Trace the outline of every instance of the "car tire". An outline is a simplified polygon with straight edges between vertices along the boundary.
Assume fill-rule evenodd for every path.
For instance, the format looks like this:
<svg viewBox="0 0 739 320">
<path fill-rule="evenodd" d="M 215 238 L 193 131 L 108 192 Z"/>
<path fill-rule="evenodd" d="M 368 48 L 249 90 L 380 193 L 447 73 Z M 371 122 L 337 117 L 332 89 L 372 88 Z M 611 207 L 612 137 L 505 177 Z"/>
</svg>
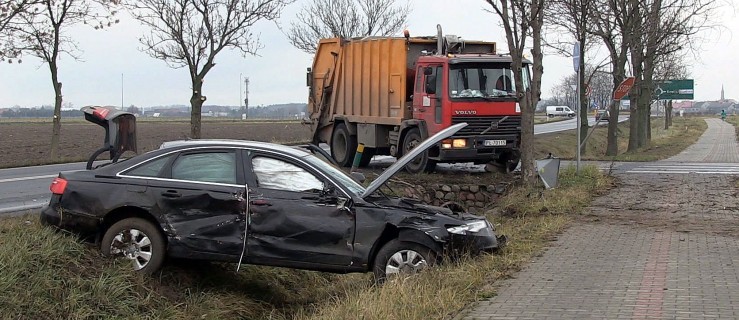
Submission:
<svg viewBox="0 0 739 320">
<path fill-rule="evenodd" d="M 109 257 L 114 257 L 119 256 L 131 260 L 134 270 L 147 274 L 152 274 L 160 269 L 164 261 L 166 253 L 166 248 L 164 238 L 162 234 L 154 224 L 142 218 L 128 218 L 117 222 L 107 229 L 101 241 L 101 251 L 104 256 Z"/>
<path fill-rule="evenodd" d="M 373 264 L 373 273 L 377 282 L 381 283 L 392 277 L 400 275 L 411 275 L 421 271 L 424 269 L 435 265 L 437 261 L 437 253 L 432 249 L 417 243 L 401 241 L 397 239 L 393 239 L 387 243 L 378 251 Z"/>
<path fill-rule="evenodd" d="M 408 163 L 404 168 L 410 173 L 415 174 L 423 172 L 427 172 L 428 173 L 433 172 L 436 166 L 436 161 L 432 160 L 428 158 L 428 150 L 426 150 L 419 155 L 419 156 Z M 402 149 L 402 154 L 405 155 L 417 145 L 423 141 L 419 128 L 411 128 L 406 134 L 403 140 Z"/>
<path fill-rule="evenodd" d="M 342 122 L 337 124 L 332 135 L 331 144 L 331 155 L 340 166 L 347 167 L 351 167 L 357 147 L 357 143 L 356 136 L 351 135 L 346 125 Z"/>
</svg>

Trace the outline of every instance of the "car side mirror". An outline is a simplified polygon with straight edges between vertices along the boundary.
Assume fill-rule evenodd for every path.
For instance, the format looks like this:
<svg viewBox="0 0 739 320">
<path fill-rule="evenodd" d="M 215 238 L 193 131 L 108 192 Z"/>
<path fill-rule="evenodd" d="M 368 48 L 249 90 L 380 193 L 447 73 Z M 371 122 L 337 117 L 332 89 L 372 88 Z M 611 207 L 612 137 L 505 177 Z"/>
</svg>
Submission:
<svg viewBox="0 0 739 320">
<path fill-rule="evenodd" d="M 366 177 L 364 175 L 364 174 L 357 172 L 351 172 L 350 175 L 354 180 L 360 183 L 363 183 L 366 179 Z"/>
</svg>

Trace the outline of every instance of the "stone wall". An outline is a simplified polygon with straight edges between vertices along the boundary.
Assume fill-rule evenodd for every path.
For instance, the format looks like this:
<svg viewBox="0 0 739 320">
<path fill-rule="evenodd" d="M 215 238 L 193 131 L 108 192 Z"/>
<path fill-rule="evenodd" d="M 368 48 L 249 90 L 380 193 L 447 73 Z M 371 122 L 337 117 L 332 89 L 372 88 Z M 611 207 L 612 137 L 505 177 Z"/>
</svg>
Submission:
<svg viewBox="0 0 739 320">
<path fill-rule="evenodd" d="M 491 208 L 497 200 L 506 190 L 507 184 L 480 185 L 458 184 L 433 184 L 428 186 L 407 186 L 404 190 L 404 196 L 421 200 L 426 203 L 439 206 L 450 202 L 458 204 L 471 213 L 482 213 Z"/>
</svg>

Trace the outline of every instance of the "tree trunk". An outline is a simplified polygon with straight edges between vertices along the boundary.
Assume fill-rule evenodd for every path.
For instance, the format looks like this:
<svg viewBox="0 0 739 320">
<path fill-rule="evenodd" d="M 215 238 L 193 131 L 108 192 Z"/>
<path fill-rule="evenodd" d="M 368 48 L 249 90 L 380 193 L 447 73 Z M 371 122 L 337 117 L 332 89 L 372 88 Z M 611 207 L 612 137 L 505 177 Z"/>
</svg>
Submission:
<svg viewBox="0 0 739 320">
<path fill-rule="evenodd" d="M 637 147 L 641 148 L 647 145 L 647 132 L 649 124 L 648 105 L 651 100 L 650 93 L 648 89 L 643 87 L 640 95 L 638 99 L 637 112 L 638 112 L 637 141 Z M 645 80 L 643 84 L 646 82 Z"/>
<path fill-rule="evenodd" d="M 190 138 L 195 139 L 201 139 L 201 122 L 202 106 L 206 98 L 206 97 L 202 95 L 202 86 L 203 82 L 201 77 L 195 77 L 192 82 L 192 95 L 190 100 L 191 106 L 191 134 Z"/>
<path fill-rule="evenodd" d="M 618 120 L 620 108 L 620 102 L 617 100 L 612 100 L 611 104 L 609 107 L 609 117 L 608 130 L 607 145 L 606 156 L 614 156 L 618 155 L 618 141 L 617 137 L 618 125 Z"/>
<path fill-rule="evenodd" d="M 49 65 L 51 73 L 51 76 L 55 94 L 55 101 L 53 117 L 53 123 L 51 145 L 51 160 L 56 161 L 60 160 L 60 147 L 61 125 L 61 111 L 63 95 L 62 94 L 62 83 L 58 81 L 58 68 L 55 62 L 50 62 Z"/>
<path fill-rule="evenodd" d="M 670 112 L 668 109 L 668 108 L 667 104 L 671 104 L 671 100 L 664 106 L 665 118 L 664 128 L 665 130 L 669 129 L 669 124 Z"/>
<path fill-rule="evenodd" d="M 628 152 L 632 152 L 637 150 L 639 148 L 638 141 L 639 116 L 639 114 L 637 111 L 638 100 L 638 96 L 641 95 L 641 90 L 636 86 L 640 84 L 638 78 L 634 84 L 634 88 L 631 92 L 629 112 L 629 141 L 627 149 Z"/>
<path fill-rule="evenodd" d="M 534 156 L 534 111 L 535 109 L 532 105 L 532 92 L 529 91 L 520 102 L 522 113 L 521 112 L 522 122 L 522 132 L 521 155 L 522 177 L 525 184 L 532 185 L 536 182 L 536 172 L 534 164 L 535 161 Z"/>
<path fill-rule="evenodd" d="M 536 182 L 537 174 L 534 164 L 534 143 L 535 139 L 534 132 L 534 113 L 541 94 L 541 83 L 543 72 L 543 59 L 541 33 L 543 25 L 543 16 L 540 12 L 539 15 L 531 21 L 533 47 L 531 51 L 533 60 L 532 79 L 530 89 L 526 94 L 524 98 L 526 102 L 522 109 L 522 144 L 521 148 L 522 154 L 522 171 L 524 182 L 530 185 Z M 543 3 L 539 0 L 534 0 L 531 7 L 533 12 L 539 12 L 539 6 Z"/>
</svg>

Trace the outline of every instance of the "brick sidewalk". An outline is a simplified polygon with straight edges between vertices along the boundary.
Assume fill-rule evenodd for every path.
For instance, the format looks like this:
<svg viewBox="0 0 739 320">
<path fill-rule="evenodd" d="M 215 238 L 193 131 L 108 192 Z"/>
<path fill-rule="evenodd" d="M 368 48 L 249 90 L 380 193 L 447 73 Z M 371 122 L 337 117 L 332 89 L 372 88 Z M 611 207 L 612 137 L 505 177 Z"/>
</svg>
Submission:
<svg viewBox="0 0 739 320">
<path fill-rule="evenodd" d="M 704 120 L 709 124 L 707 129 L 697 142 L 679 154 L 665 160 L 669 162 L 702 162 L 725 163 L 739 163 L 739 141 L 736 140 L 735 127 L 730 123 L 716 119 L 709 118 Z"/>
<path fill-rule="evenodd" d="M 595 200 L 582 220 L 566 231 L 553 246 L 512 279 L 504 282 L 493 299 L 476 303 L 455 319 L 703 319 L 708 318 L 739 319 L 739 195 L 734 178 L 724 175 L 700 175 L 687 173 L 669 175 L 643 174 L 624 176 L 620 187 Z M 708 129 L 694 145 L 664 162 L 706 162 L 739 163 L 739 151 L 733 126 L 716 119 L 707 119 Z"/>
<path fill-rule="evenodd" d="M 581 224 L 572 227 L 539 259 L 517 275 L 516 279 L 506 281 L 495 298 L 479 303 L 465 313 L 459 315 L 457 319 L 666 319 L 739 318 L 739 300 L 739 239 L 714 235 L 683 233 L 618 225 L 596 224 Z"/>
</svg>

